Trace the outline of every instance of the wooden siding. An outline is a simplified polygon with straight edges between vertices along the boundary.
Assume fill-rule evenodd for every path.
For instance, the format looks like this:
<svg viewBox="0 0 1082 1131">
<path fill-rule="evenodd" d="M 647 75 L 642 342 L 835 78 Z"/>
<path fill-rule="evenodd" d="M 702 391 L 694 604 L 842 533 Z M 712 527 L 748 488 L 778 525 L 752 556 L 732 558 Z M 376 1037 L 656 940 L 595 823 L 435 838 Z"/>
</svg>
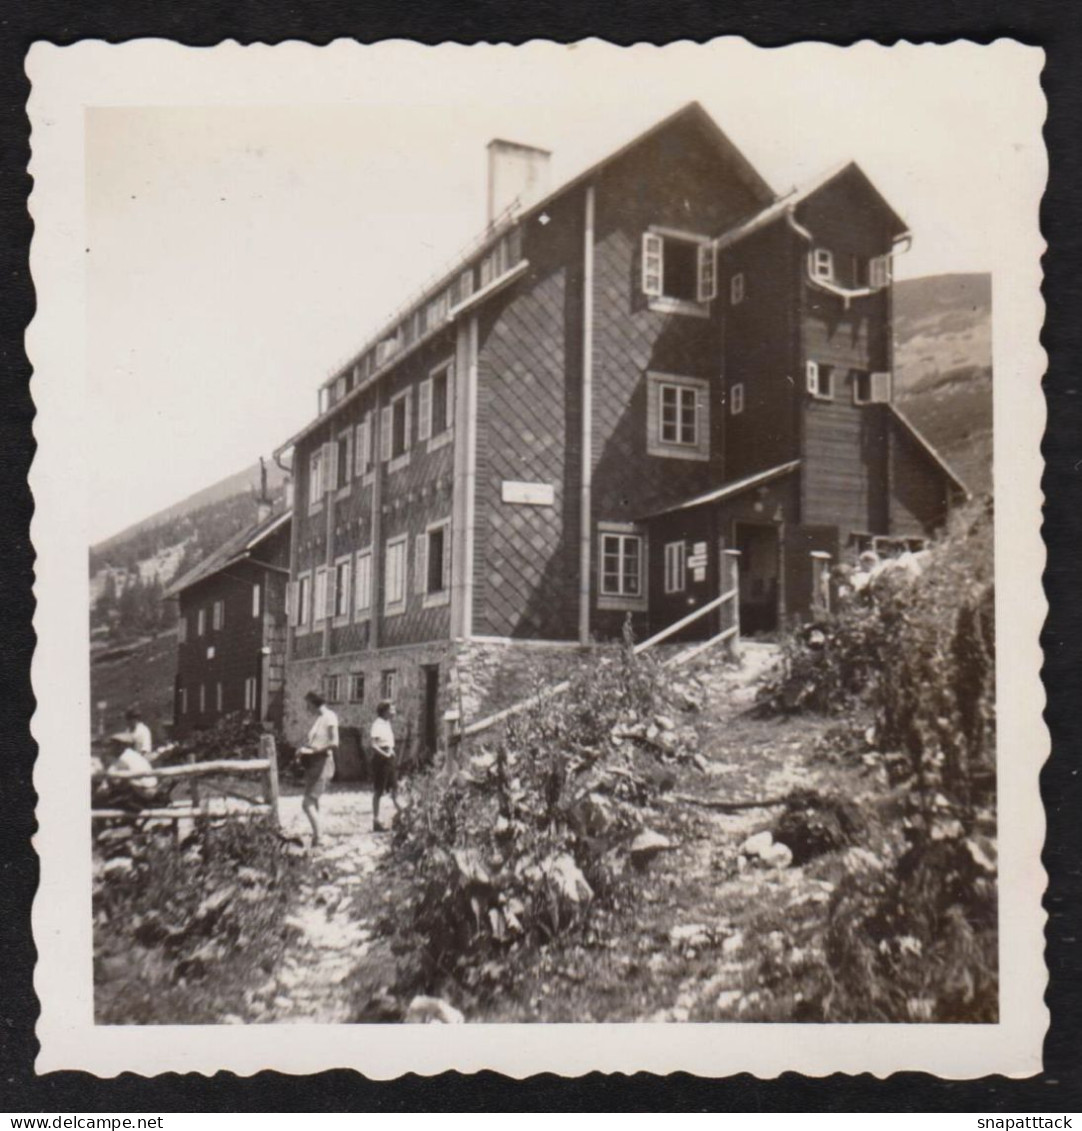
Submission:
<svg viewBox="0 0 1082 1131">
<path fill-rule="evenodd" d="M 846 381 L 844 392 L 840 392 L 834 401 L 806 400 L 805 417 L 802 520 L 810 525 L 835 524 L 847 533 L 852 531 L 887 533 L 886 405 L 852 405 Z"/>
<path fill-rule="evenodd" d="M 947 516 L 950 486 L 948 478 L 906 430 L 895 424 L 890 428 L 889 447 L 890 469 L 890 534 L 906 536 L 925 536 L 944 524 Z"/>
<path fill-rule="evenodd" d="M 407 358 L 380 382 L 338 411 L 328 423 L 299 442 L 294 457 L 297 484 L 295 493 L 296 573 L 315 570 L 349 554 L 351 561 L 351 590 L 356 582 L 356 551 L 373 547 L 373 607 L 368 617 L 356 618 L 352 591 L 349 616 L 338 621 L 322 622 L 307 633 L 293 634 L 292 658 L 300 660 L 370 651 L 374 628 L 381 648 L 448 638 L 449 634 L 449 606 L 425 608 L 423 596 L 414 590 L 415 540 L 430 523 L 452 516 L 454 442 L 440 437 L 418 440 L 418 389 L 433 368 L 454 356 L 454 336 L 449 329 Z M 322 510 L 309 516 L 307 504 L 309 459 L 319 445 L 357 427 L 368 412 L 374 412 L 373 460 L 380 459 L 378 409 L 405 390 L 410 390 L 409 461 L 391 472 L 389 463 L 383 463 L 379 475 L 355 476 L 355 457 L 348 484 L 325 496 Z M 384 615 L 382 581 L 386 541 L 407 534 L 407 595 L 405 612 L 388 617 Z M 374 493 L 380 489 L 378 540 L 374 535 Z"/>
<path fill-rule="evenodd" d="M 803 382 L 800 372 L 799 345 L 794 343 L 803 251 L 799 240 L 782 219 L 735 245 L 719 259 L 719 298 L 724 320 L 724 377 L 727 393 L 724 405 L 725 479 L 736 480 L 799 457 L 798 412 Z M 730 280 L 737 272 L 744 275 L 744 298 L 739 304 L 730 304 Z M 739 382 L 744 388 L 744 409 L 737 416 L 731 414 L 731 388 Z"/>
</svg>

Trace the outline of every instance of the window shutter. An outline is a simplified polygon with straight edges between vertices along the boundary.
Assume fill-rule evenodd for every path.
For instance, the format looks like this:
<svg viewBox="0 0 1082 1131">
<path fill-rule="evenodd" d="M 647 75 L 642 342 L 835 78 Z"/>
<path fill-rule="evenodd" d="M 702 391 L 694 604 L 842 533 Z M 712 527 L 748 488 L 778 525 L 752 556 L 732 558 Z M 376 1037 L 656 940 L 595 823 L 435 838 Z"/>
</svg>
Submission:
<svg viewBox="0 0 1082 1131">
<path fill-rule="evenodd" d="M 408 451 L 411 446 L 411 418 L 412 396 L 412 389 L 406 391 L 404 399 L 405 407 L 405 421 L 404 430 L 403 451 Z"/>
<path fill-rule="evenodd" d="M 455 366 L 453 362 L 449 365 L 447 372 L 447 393 L 446 416 L 447 424 L 449 428 L 453 425 L 454 419 L 455 393 Z"/>
<path fill-rule="evenodd" d="M 645 295 L 658 297 L 662 296 L 663 270 L 663 241 L 661 237 L 650 233 L 644 233 L 642 239 L 642 290 Z"/>
<path fill-rule="evenodd" d="M 432 433 L 432 393 L 433 383 L 431 378 L 420 382 L 418 400 L 418 440 L 423 441 L 429 439 Z"/>
<path fill-rule="evenodd" d="M 390 406 L 385 406 L 381 411 L 380 461 L 385 462 L 391 458 L 392 446 L 392 431 L 393 413 Z"/>
<path fill-rule="evenodd" d="M 806 384 L 808 392 L 817 395 L 819 390 L 819 373 L 817 361 L 807 361 L 806 366 Z"/>
<path fill-rule="evenodd" d="M 354 476 L 359 477 L 364 474 L 367 466 L 366 448 L 367 444 L 367 416 L 363 421 L 355 427 L 354 452 Z"/>
<path fill-rule="evenodd" d="M 449 522 L 443 529 L 441 572 L 441 589 L 446 592 L 450 587 L 451 543 L 451 527 Z"/>
<path fill-rule="evenodd" d="M 891 372 L 874 372 L 870 374 L 871 390 L 871 403 L 889 403 L 891 399 Z"/>
<path fill-rule="evenodd" d="M 286 611 L 287 623 L 294 627 L 298 624 L 297 617 L 297 609 L 298 605 L 297 596 L 297 587 L 298 583 L 295 581 L 290 581 L 287 586 L 286 591 Z"/>
<path fill-rule="evenodd" d="M 427 560 L 428 538 L 427 534 L 415 536 L 415 593 L 424 595 L 427 588 Z"/>
<path fill-rule="evenodd" d="M 872 288 L 883 288 L 889 284 L 891 276 L 891 262 L 889 256 L 880 256 L 872 258 L 869 262 L 869 283 Z"/>
<path fill-rule="evenodd" d="M 698 246 L 698 302 L 707 302 L 713 300 L 716 296 L 716 250 L 713 243 Z"/>
<path fill-rule="evenodd" d="M 324 491 L 328 493 L 332 492 L 338 487 L 337 478 L 338 467 L 337 462 L 337 442 L 329 441 L 324 445 L 323 454 L 323 469 Z"/>
</svg>

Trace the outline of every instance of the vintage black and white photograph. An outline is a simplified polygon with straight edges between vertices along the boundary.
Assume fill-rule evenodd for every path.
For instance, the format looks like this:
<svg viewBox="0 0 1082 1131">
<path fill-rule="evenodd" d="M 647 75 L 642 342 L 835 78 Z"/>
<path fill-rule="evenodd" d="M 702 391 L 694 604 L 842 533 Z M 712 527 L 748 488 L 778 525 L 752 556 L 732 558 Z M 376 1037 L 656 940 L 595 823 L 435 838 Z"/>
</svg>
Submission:
<svg viewBox="0 0 1082 1131">
<path fill-rule="evenodd" d="M 414 1023 L 426 1050 L 488 1025 L 490 1045 L 590 1026 L 741 1065 L 741 1047 L 774 1048 L 775 1067 L 926 1067 L 936 1040 L 943 1072 L 1024 1071 L 1042 1034 L 1038 771 L 1046 749 L 1037 686 L 1039 458 L 1040 52 L 1013 44 L 759 48 L 730 41 L 668 48 L 352 45 L 196 52 L 164 43 L 43 50 L 36 65 L 55 93 L 78 59 L 103 90 L 81 102 L 62 196 L 81 224 L 57 272 L 69 301 L 28 336 L 43 432 L 38 507 L 48 511 L 48 427 L 73 426 L 79 455 L 59 455 L 79 489 L 65 501 L 64 662 L 76 674 L 59 750 L 39 730 L 63 855 L 72 898 L 59 907 L 46 873 L 35 914 L 87 948 L 79 1025 L 123 1056 L 210 1033 L 216 1049 L 279 1049 L 265 1067 L 290 1067 L 289 1025 L 334 1026 L 354 1042 L 296 1066 L 366 1065 L 364 1050 L 394 1044 L 407 1071 Z M 79 324 L 62 374 L 51 352 L 61 316 Z M 51 693 L 36 679 L 41 729 Z M 37 236 L 41 288 L 49 238 Z"/>
</svg>

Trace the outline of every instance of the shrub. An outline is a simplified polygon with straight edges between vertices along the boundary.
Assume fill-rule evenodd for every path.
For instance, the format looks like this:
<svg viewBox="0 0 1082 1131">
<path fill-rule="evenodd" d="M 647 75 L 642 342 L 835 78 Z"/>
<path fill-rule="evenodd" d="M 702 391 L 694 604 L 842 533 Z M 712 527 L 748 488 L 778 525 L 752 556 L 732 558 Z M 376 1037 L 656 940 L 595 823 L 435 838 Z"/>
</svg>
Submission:
<svg viewBox="0 0 1082 1131">
<path fill-rule="evenodd" d="M 572 678 L 569 689 L 512 717 L 458 761 L 416 776 L 411 783 L 412 803 L 397 820 L 393 851 L 409 868 L 410 895 L 394 921 L 401 952 L 419 956 L 402 980 L 431 990 L 448 977 L 470 984 L 505 975 L 508 956 L 540 945 L 557 936 L 587 929 L 593 909 L 618 902 L 627 855 L 622 846 L 642 825 L 636 807 L 654 788 L 639 763 L 654 756 L 621 738 L 622 730 L 655 709 L 658 673 L 651 659 L 634 657 L 627 646 L 617 653 L 596 651 Z"/>
</svg>

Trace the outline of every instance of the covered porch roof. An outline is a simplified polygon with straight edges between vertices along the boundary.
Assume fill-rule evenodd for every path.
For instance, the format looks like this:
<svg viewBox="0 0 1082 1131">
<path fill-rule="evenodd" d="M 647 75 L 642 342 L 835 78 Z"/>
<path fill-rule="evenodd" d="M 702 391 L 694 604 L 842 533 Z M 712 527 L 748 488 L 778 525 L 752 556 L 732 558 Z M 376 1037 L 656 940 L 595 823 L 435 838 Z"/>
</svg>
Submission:
<svg viewBox="0 0 1082 1131">
<path fill-rule="evenodd" d="M 643 520 L 659 517 L 713 503 L 720 502 L 790 474 L 800 466 L 802 460 L 796 459 L 775 467 L 729 483 L 702 494 L 641 516 Z"/>
</svg>

